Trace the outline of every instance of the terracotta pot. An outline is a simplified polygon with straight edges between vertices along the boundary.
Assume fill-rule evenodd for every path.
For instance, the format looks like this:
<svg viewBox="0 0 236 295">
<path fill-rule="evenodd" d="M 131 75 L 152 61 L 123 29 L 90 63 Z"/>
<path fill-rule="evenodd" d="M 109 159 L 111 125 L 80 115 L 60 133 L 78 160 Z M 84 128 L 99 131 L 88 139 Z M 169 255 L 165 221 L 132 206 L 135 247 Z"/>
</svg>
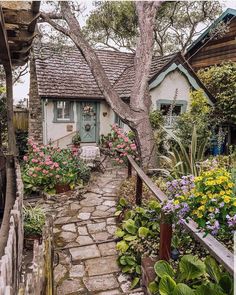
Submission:
<svg viewBox="0 0 236 295">
<path fill-rule="evenodd" d="M 68 184 L 56 184 L 55 186 L 56 192 L 57 194 L 66 192 L 70 190 L 70 185 Z"/>
<path fill-rule="evenodd" d="M 41 245 L 42 241 L 42 236 L 40 235 L 31 235 L 29 236 L 25 236 L 24 239 L 24 247 L 29 250 L 33 250 L 34 242 L 36 240 L 38 240 Z"/>
</svg>

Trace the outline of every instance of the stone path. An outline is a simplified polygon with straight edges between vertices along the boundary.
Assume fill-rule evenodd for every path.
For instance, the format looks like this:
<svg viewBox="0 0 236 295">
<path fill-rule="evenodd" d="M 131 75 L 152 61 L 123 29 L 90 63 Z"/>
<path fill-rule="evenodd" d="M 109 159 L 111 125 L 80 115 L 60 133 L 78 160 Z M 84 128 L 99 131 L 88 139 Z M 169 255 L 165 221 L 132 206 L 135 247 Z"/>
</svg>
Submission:
<svg viewBox="0 0 236 295">
<path fill-rule="evenodd" d="M 96 174 L 93 179 L 87 190 L 82 196 L 76 191 L 66 195 L 59 195 L 55 196 L 54 200 L 49 201 L 51 207 L 47 209 L 54 217 L 55 259 L 54 276 L 56 295 L 87 295 L 91 294 L 104 295 L 129 294 L 140 295 L 144 294 L 141 290 L 129 291 L 130 283 L 129 279 L 121 273 L 116 261 L 117 257 L 116 246 L 114 234 L 116 227 L 116 222 L 114 214 L 116 209 L 116 190 L 127 172 L 113 168 L 109 168 L 104 174 Z"/>
</svg>

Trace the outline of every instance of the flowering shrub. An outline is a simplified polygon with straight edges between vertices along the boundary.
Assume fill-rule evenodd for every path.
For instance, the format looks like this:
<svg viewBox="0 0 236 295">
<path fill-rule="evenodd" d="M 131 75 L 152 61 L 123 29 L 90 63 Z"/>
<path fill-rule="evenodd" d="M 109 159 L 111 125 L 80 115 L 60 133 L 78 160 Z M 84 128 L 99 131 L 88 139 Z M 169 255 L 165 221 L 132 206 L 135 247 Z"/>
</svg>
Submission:
<svg viewBox="0 0 236 295">
<path fill-rule="evenodd" d="M 139 159 L 137 149 L 137 147 L 133 140 L 129 138 L 128 134 L 125 133 L 123 129 L 118 126 L 117 124 L 113 124 L 112 127 L 111 131 L 107 136 L 103 136 L 101 139 L 101 143 L 102 147 L 107 148 L 109 149 L 109 153 L 113 158 L 114 156 L 115 160 L 118 164 L 122 164 L 126 162 L 127 158 L 126 159 L 127 155 L 131 155 L 133 157 L 138 161 Z"/>
<path fill-rule="evenodd" d="M 170 195 L 174 198 L 164 204 L 163 209 L 167 214 L 174 213 L 180 223 L 183 218 L 187 218 L 189 216 L 196 221 L 199 227 L 203 229 L 206 233 L 210 233 L 214 235 L 227 234 L 236 229 L 236 198 L 233 190 L 234 184 L 232 181 L 231 174 L 224 169 L 216 167 L 208 171 L 203 171 L 200 176 L 195 178 L 189 177 L 190 181 L 187 181 L 186 178 L 179 180 L 175 180 L 169 183 L 167 187 Z M 191 184 L 191 178 L 193 181 Z"/>
<path fill-rule="evenodd" d="M 23 158 L 24 162 L 23 169 L 23 179 L 26 192 L 39 191 L 44 191 L 50 193 L 55 193 L 55 186 L 58 184 L 69 184 L 72 189 L 78 180 L 79 173 L 81 172 L 81 165 L 84 166 L 84 163 L 78 163 L 78 160 L 69 149 L 61 149 L 57 147 L 47 146 L 40 146 L 36 144 L 30 140 L 28 141 L 29 147 L 29 151 L 28 155 Z M 83 171 L 87 173 L 88 169 L 87 167 L 83 167 Z M 80 174 L 81 180 L 82 178 Z"/>
</svg>

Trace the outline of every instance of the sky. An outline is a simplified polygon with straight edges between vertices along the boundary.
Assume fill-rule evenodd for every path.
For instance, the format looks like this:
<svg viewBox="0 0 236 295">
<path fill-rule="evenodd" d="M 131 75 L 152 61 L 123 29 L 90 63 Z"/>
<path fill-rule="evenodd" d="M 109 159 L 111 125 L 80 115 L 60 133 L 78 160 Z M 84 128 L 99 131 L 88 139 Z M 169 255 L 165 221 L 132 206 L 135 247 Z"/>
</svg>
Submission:
<svg viewBox="0 0 236 295">
<path fill-rule="evenodd" d="M 28 99 L 29 89 L 29 73 L 27 74 L 21 78 L 21 83 L 16 84 L 13 89 L 14 102 L 16 105 L 19 100 Z M 93 9 L 93 5 L 91 4 L 95 1 L 91 0 L 86 0 L 88 1 L 80 1 L 81 3 L 86 5 L 86 9 L 82 15 L 80 21 L 81 25 L 83 25 L 84 24 L 88 14 Z M 228 8 L 232 8 L 236 9 L 236 0 L 220 0 L 224 6 L 223 10 L 225 10 Z"/>
</svg>

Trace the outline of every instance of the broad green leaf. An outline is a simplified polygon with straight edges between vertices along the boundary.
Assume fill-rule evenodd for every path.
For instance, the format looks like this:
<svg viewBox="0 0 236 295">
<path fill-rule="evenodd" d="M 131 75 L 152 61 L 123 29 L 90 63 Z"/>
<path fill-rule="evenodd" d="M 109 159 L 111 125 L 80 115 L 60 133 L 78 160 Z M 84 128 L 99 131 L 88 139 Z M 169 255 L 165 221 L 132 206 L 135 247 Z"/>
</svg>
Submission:
<svg viewBox="0 0 236 295">
<path fill-rule="evenodd" d="M 125 241 L 121 241 L 119 242 L 118 242 L 116 246 L 117 247 L 117 251 L 118 250 L 123 253 L 124 253 L 128 250 L 129 246 Z"/>
<path fill-rule="evenodd" d="M 186 281 L 191 280 L 198 278 L 205 273 L 205 265 L 198 257 L 191 255 L 187 255 L 183 256 L 179 263 L 180 275 L 180 279 L 181 281 L 186 280 Z"/>
<path fill-rule="evenodd" d="M 126 261 L 128 265 L 133 266 L 137 263 L 136 262 L 135 258 L 134 258 L 131 256 L 126 256 Z"/>
<path fill-rule="evenodd" d="M 122 207 L 128 206 L 127 205 L 127 200 L 124 198 L 120 198 L 119 203 Z"/>
<path fill-rule="evenodd" d="M 120 259 L 118 259 L 120 264 L 123 265 L 127 265 L 126 258 L 126 257 L 127 256 L 123 255 L 118 258 Z"/>
<path fill-rule="evenodd" d="M 177 284 L 177 285 L 174 290 L 173 293 L 169 293 L 168 295 L 172 294 L 175 295 L 195 295 L 194 291 L 189 287 L 186 285 L 182 283 L 181 283 Z"/>
<path fill-rule="evenodd" d="M 220 278 L 221 276 L 221 272 L 219 267 L 216 261 L 212 257 L 208 256 L 205 260 L 204 262 L 205 262 L 206 267 L 206 271 L 209 275 L 211 279 L 217 283 L 219 283 Z"/>
<path fill-rule="evenodd" d="M 154 281 L 150 283 L 149 282 L 148 289 L 151 294 L 159 294 L 157 293 L 159 289 L 159 288 L 158 284 Z"/>
<path fill-rule="evenodd" d="M 135 269 L 135 270 L 137 274 L 141 274 L 141 266 L 139 265 L 137 265 Z"/>
<path fill-rule="evenodd" d="M 118 228 L 115 233 L 116 236 L 121 238 L 122 237 L 125 235 L 125 232 L 122 230 Z"/>
<path fill-rule="evenodd" d="M 122 272 L 124 273 L 128 273 L 126 272 L 130 273 L 133 268 L 132 266 L 127 265 L 123 267 L 122 268 Z"/>
<path fill-rule="evenodd" d="M 196 288 L 195 293 L 195 295 L 227 295 L 225 294 L 229 295 L 229 293 L 224 293 L 221 288 L 217 285 L 212 283 L 209 283 L 205 285 L 202 285 Z"/>
<path fill-rule="evenodd" d="M 130 234 L 134 235 L 136 234 L 138 229 L 137 228 L 135 224 L 135 221 L 131 219 L 127 219 L 129 220 L 124 221 L 123 225 L 123 229 L 124 229 L 130 233 Z"/>
<path fill-rule="evenodd" d="M 131 285 L 130 289 L 131 288 L 132 289 L 139 283 L 140 279 L 141 278 L 135 277 L 132 282 Z"/>
<path fill-rule="evenodd" d="M 159 291 L 161 295 L 168 295 L 172 294 L 176 286 L 176 284 L 174 280 L 168 275 L 166 275 L 162 277 L 159 284 Z"/>
<path fill-rule="evenodd" d="M 138 233 L 139 237 L 146 237 L 148 235 L 149 231 L 149 229 L 145 227 L 141 227 L 138 229 Z"/>
<path fill-rule="evenodd" d="M 163 260 L 159 260 L 161 261 L 157 261 L 154 266 L 155 273 L 156 273 L 158 277 L 162 278 L 164 276 L 168 275 L 173 278 L 174 276 L 174 271 L 170 264 L 167 262 Z"/>
<path fill-rule="evenodd" d="M 226 274 L 222 275 L 222 276 L 219 281 L 219 284 L 225 293 L 230 295 L 233 294 L 233 288 L 234 288 L 233 284 L 233 280 L 230 276 L 229 274 Z"/>
<path fill-rule="evenodd" d="M 126 235 L 122 238 L 126 241 L 132 241 L 137 239 L 137 236 L 135 235 L 130 235 L 128 234 Z"/>
<path fill-rule="evenodd" d="M 122 212 L 123 211 L 119 210 L 115 212 L 115 216 L 119 216 Z"/>
</svg>

